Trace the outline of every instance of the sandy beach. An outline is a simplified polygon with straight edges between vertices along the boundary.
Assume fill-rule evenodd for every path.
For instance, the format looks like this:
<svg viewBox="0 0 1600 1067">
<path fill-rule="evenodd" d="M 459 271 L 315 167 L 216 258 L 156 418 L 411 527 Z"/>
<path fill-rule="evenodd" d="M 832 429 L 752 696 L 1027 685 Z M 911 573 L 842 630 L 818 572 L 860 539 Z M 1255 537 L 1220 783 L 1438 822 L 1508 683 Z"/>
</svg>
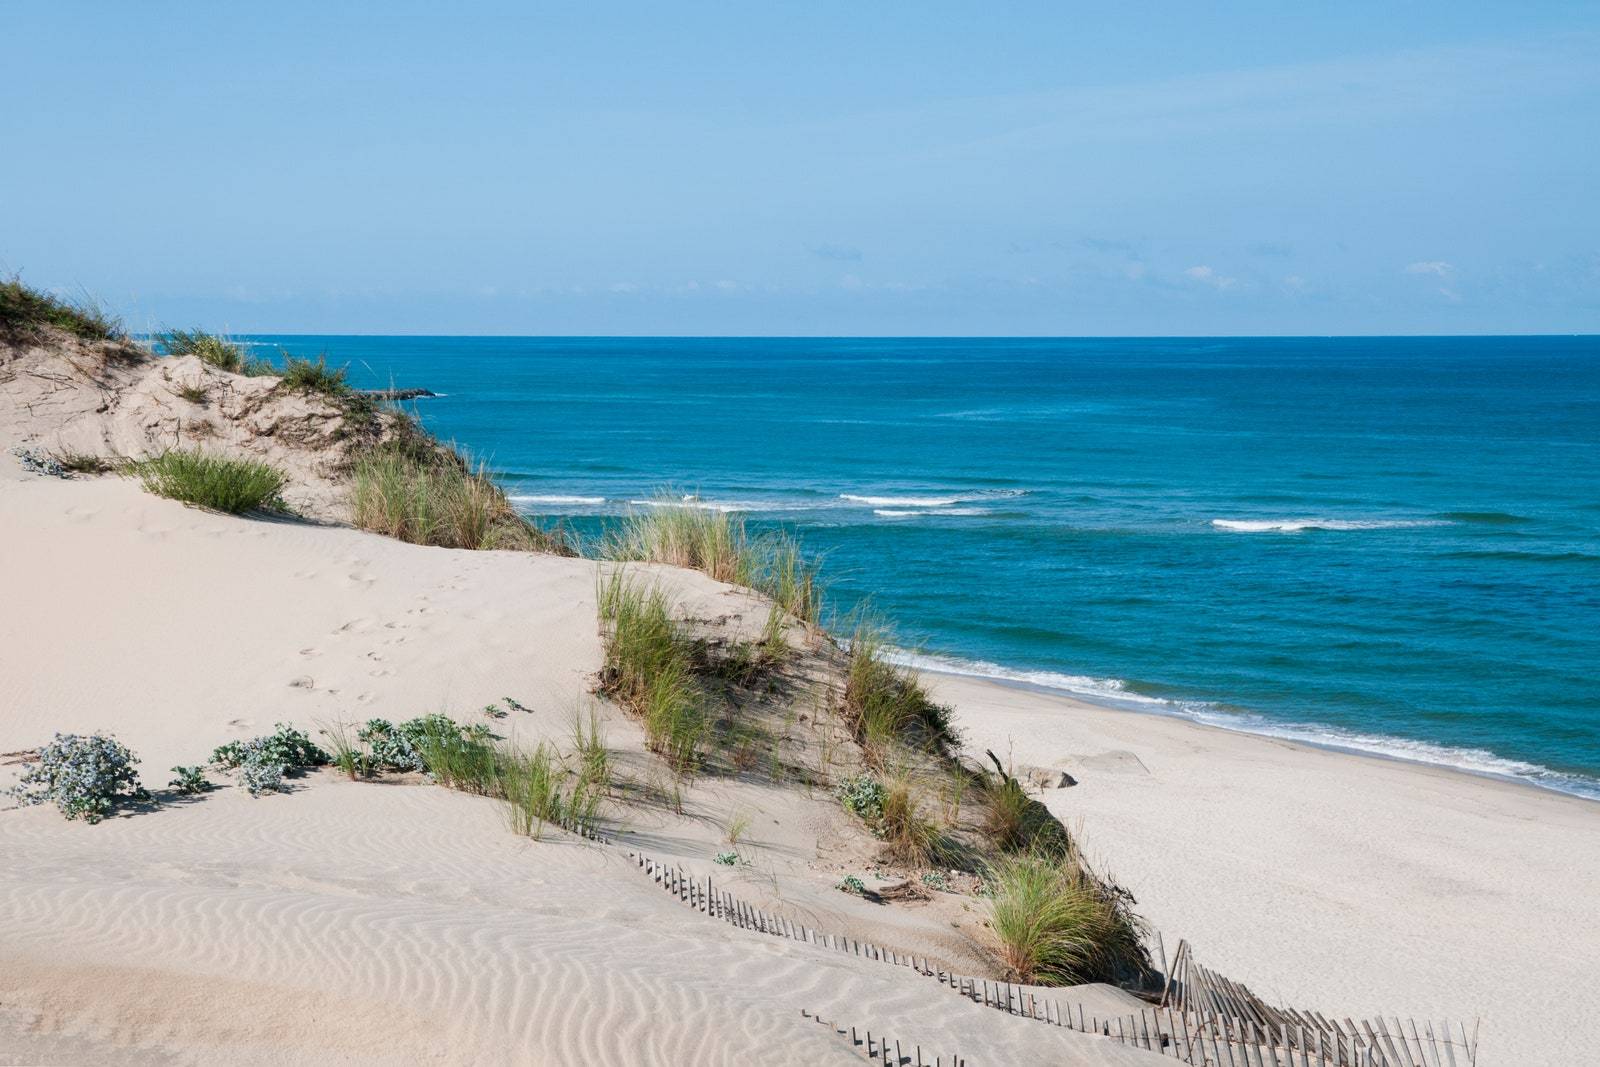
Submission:
<svg viewBox="0 0 1600 1067">
<path fill-rule="evenodd" d="M 1600 881 L 1600 804 L 1515 783 L 1416 764 L 1333 751 L 971 679 L 929 674 L 936 692 L 959 708 L 970 746 L 1069 771 L 1080 784 L 1044 793 L 1048 807 L 1079 834 L 1088 851 L 1138 896 L 1139 910 L 1161 931 L 1170 950 L 1184 936 L 1207 963 L 1275 1002 L 1314 1005 L 1326 1015 L 1395 1014 L 1482 1021 L 1483 1055 L 1488 1063 L 1583 1063 L 1599 1034 L 1600 996 L 1586 977 L 1600 934 L 1593 887 Z"/>
</svg>

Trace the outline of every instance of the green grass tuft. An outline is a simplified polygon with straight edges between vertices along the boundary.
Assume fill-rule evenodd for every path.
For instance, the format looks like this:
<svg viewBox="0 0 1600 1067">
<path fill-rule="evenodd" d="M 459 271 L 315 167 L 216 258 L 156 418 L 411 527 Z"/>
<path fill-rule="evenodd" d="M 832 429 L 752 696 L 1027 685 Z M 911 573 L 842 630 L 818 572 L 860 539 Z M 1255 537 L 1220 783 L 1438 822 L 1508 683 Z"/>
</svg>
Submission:
<svg viewBox="0 0 1600 1067">
<path fill-rule="evenodd" d="M 864 622 L 856 627 L 849 644 L 849 658 L 843 711 L 870 761 L 881 764 L 895 743 L 926 751 L 943 752 L 956 743 L 950 708 L 932 701 L 913 670 L 890 661 L 883 631 Z"/>
<path fill-rule="evenodd" d="M 350 396 L 353 391 L 347 382 L 347 367 L 332 368 L 328 365 L 325 355 L 319 355 L 314 361 L 285 354 L 283 367 L 280 372 L 283 386 L 338 398 Z"/>
<path fill-rule="evenodd" d="M 1074 856 L 1027 853 L 1002 858 L 989 868 L 990 925 L 997 939 L 1000 958 L 1014 979 L 1025 983 L 1054 986 L 1100 981 L 1115 982 L 1143 972 L 1147 962 L 1138 931 L 1124 907 L 1124 900 L 1085 871 Z"/>
<path fill-rule="evenodd" d="M 289 479 L 281 470 L 262 462 L 209 454 L 194 450 L 172 450 L 151 459 L 129 463 L 127 470 L 139 477 L 148 492 L 192 505 L 233 514 L 259 510 L 285 510 L 281 494 Z"/>
<path fill-rule="evenodd" d="M 601 620 L 606 624 L 604 664 L 601 675 L 602 689 L 643 721 L 649 747 L 661 755 L 680 773 L 691 773 L 699 764 L 711 723 L 706 694 L 695 674 L 695 649 L 674 620 L 669 599 L 659 587 L 640 585 L 618 568 L 600 579 L 599 598 Z"/>
<path fill-rule="evenodd" d="M 784 533 L 753 534 L 741 517 L 687 504 L 669 494 L 661 494 L 652 508 L 630 514 L 602 543 L 602 555 L 611 560 L 661 563 L 698 570 L 717 580 L 755 590 L 773 599 L 785 612 L 806 623 L 815 624 L 820 617 L 820 593 L 815 565 L 806 559 L 795 539 Z"/>
<path fill-rule="evenodd" d="M 538 528 L 518 514 L 482 465 L 475 467 L 442 446 L 427 447 L 400 443 L 371 450 L 356 460 L 353 473 L 353 516 L 356 526 L 412 543 L 464 549 L 498 549 L 575 554 L 563 536 Z"/>
<path fill-rule="evenodd" d="M 156 348 L 163 354 L 170 356 L 194 356 L 209 365 L 227 372 L 252 376 L 272 375 L 278 373 L 270 362 L 250 356 L 245 346 L 228 338 L 196 328 L 192 330 L 171 330 L 156 334 L 154 338 Z"/>
<path fill-rule="evenodd" d="M 0 333 L 16 336 L 37 335 L 45 329 L 57 329 L 87 340 L 120 340 L 125 336 L 121 323 L 93 301 L 86 298 L 70 301 L 27 285 L 16 274 L 8 279 L 0 280 Z"/>
</svg>

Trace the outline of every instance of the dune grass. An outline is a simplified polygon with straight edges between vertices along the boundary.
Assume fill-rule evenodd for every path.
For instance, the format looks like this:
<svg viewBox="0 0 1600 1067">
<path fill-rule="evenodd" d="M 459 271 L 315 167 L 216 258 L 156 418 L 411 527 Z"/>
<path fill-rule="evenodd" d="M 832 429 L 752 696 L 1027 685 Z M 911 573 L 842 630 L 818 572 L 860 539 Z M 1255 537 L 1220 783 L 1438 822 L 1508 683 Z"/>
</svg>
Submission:
<svg viewBox="0 0 1600 1067">
<path fill-rule="evenodd" d="M 288 481 L 287 474 L 265 462 L 204 453 L 198 450 L 178 450 L 174 449 L 150 459 L 129 463 L 128 472 L 139 477 L 146 491 L 191 505 L 233 514 L 259 510 L 285 510 L 281 494 Z"/>
<path fill-rule="evenodd" d="M 352 505 L 355 525 L 411 543 L 463 549 L 498 549 L 575 554 L 564 537 L 536 527 L 518 514 L 482 465 L 475 466 L 442 445 L 429 449 L 397 444 L 369 450 L 358 458 L 353 468 Z"/>
<path fill-rule="evenodd" d="M 870 761 L 880 764 L 896 743 L 924 751 L 943 752 L 956 742 L 949 708 L 933 701 L 911 668 L 890 661 L 883 631 L 869 622 L 858 623 L 850 639 L 844 705 L 844 713 Z"/>
<path fill-rule="evenodd" d="M 1043 804 L 1028 795 L 1024 786 L 1001 763 L 992 751 L 987 754 L 995 766 L 995 774 L 984 773 L 980 778 L 983 807 L 982 825 L 989 840 L 1002 851 L 1058 854 L 1071 852 L 1071 841 L 1066 831 Z"/>
<path fill-rule="evenodd" d="M 51 328 L 63 331 L 86 340 L 121 340 L 125 335 L 120 321 L 91 299 L 68 300 L 25 284 L 16 274 L 0 281 L 0 333 L 16 336 L 34 335 Z"/>
<path fill-rule="evenodd" d="M 502 794 L 500 761 L 494 745 L 485 738 L 463 731 L 461 727 L 446 718 L 429 716 L 422 723 L 412 741 L 428 773 L 441 785 L 477 795 L 498 796 Z"/>
<path fill-rule="evenodd" d="M 753 589 L 773 599 L 787 613 L 808 624 L 816 624 L 820 616 L 820 593 L 815 565 L 805 557 L 796 539 L 784 533 L 753 534 L 739 516 L 693 505 L 670 494 L 660 494 L 652 507 L 629 514 L 602 542 L 601 555 L 612 560 L 662 563 L 701 571 L 716 580 Z"/>
<path fill-rule="evenodd" d="M 278 372 L 270 362 L 252 357 L 245 346 L 226 337 L 196 328 L 191 330 L 169 330 L 154 335 L 155 345 L 161 353 L 170 356 L 195 356 L 208 365 L 228 372 L 250 376 L 274 375 Z"/>
<path fill-rule="evenodd" d="M 680 774 L 692 773 L 699 766 L 711 725 L 707 696 L 695 673 L 695 650 L 672 617 L 671 603 L 663 589 L 636 582 L 619 567 L 600 578 L 599 601 L 601 618 L 606 627 L 601 689 L 640 718 L 646 731 L 648 746 L 662 756 Z"/>
<path fill-rule="evenodd" d="M 324 354 L 313 360 L 289 355 L 285 352 L 283 367 L 276 372 L 280 375 L 284 387 L 317 393 L 336 398 L 350 397 L 354 392 L 347 380 L 347 367 L 330 367 Z"/>
<path fill-rule="evenodd" d="M 988 869 L 990 923 L 1003 964 L 1017 981 L 1052 986 L 1100 981 L 1117 982 L 1144 973 L 1147 960 L 1136 925 L 1126 911 L 1123 899 L 1084 870 L 1077 856 L 1026 853 L 1003 857 Z"/>
<path fill-rule="evenodd" d="M 913 867 L 925 867 L 937 862 L 950 853 L 951 846 L 941 827 L 923 814 L 924 805 L 921 793 L 908 774 L 903 771 L 892 775 L 883 784 L 881 812 L 878 818 L 878 831 L 891 861 Z"/>
</svg>

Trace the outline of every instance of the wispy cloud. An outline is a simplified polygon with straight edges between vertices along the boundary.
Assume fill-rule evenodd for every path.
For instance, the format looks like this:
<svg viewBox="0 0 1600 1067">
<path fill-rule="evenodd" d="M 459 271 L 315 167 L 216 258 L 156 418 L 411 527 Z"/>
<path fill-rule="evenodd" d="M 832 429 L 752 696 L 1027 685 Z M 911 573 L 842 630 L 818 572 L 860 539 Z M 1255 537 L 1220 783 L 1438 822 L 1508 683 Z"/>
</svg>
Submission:
<svg viewBox="0 0 1600 1067">
<path fill-rule="evenodd" d="M 1454 266 L 1446 261 L 1437 260 L 1411 262 L 1404 269 L 1405 273 L 1413 275 L 1433 275 L 1442 279 L 1449 277 L 1456 272 Z"/>
<path fill-rule="evenodd" d="M 1197 265 L 1182 271 L 1185 276 L 1197 282 L 1211 287 L 1219 291 L 1224 291 L 1234 288 L 1238 283 L 1238 278 L 1222 275 L 1209 265 Z"/>
</svg>

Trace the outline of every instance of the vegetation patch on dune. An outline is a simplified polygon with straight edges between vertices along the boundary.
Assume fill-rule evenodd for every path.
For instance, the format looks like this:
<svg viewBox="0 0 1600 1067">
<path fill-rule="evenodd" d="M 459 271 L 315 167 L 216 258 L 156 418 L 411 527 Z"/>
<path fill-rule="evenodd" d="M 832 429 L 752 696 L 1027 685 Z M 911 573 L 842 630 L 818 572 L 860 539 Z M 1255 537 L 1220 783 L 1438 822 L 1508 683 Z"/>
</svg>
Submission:
<svg viewBox="0 0 1600 1067">
<path fill-rule="evenodd" d="M 482 464 L 475 466 L 458 453 L 430 441 L 425 444 L 395 443 L 378 446 L 357 458 L 352 473 L 352 518 L 357 526 L 411 543 L 451 548 L 541 551 L 564 555 L 576 554 L 563 536 L 536 527 L 517 512 Z"/>
<path fill-rule="evenodd" d="M 680 774 L 697 768 L 711 724 L 706 692 L 696 676 L 694 646 L 673 618 L 670 600 L 661 587 L 642 584 L 618 568 L 602 578 L 598 597 L 601 618 L 606 627 L 601 685 L 603 691 L 639 717 L 644 726 L 649 747 L 664 757 Z"/>
<path fill-rule="evenodd" d="M 850 639 L 843 708 L 844 714 L 869 760 L 880 765 L 896 745 L 932 752 L 943 752 L 957 744 L 949 708 L 934 701 L 919 681 L 914 670 L 891 661 L 882 629 L 864 621 L 857 625 Z"/>
<path fill-rule="evenodd" d="M 192 330 L 175 329 L 155 334 L 152 345 L 161 353 L 170 356 L 195 356 L 208 365 L 227 372 L 251 376 L 271 375 L 277 373 L 271 362 L 253 357 L 242 343 L 197 328 Z"/>
<path fill-rule="evenodd" d="M 693 506 L 664 493 L 649 509 L 632 513 L 602 542 L 601 555 L 612 560 L 662 563 L 701 571 L 716 580 L 756 590 L 771 598 L 785 613 L 813 625 L 820 617 L 820 593 L 815 565 L 805 557 L 798 543 L 789 534 L 778 532 L 757 534 L 749 530 L 744 520 L 734 514 Z"/>
<path fill-rule="evenodd" d="M 120 321 L 90 299 L 68 300 L 24 284 L 18 275 L 0 281 L 0 334 L 16 337 L 41 336 L 50 329 L 59 330 L 85 340 L 121 340 L 125 335 Z"/>
<path fill-rule="evenodd" d="M 1038 852 L 1003 857 L 989 867 L 990 921 L 1004 965 L 1016 980 L 1039 985 L 1065 985 L 1099 981 L 1116 983 L 1134 978 L 1144 971 L 1144 953 L 1136 923 L 1131 918 L 1119 893 L 1093 877 L 1075 855 Z"/>
<path fill-rule="evenodd" d="M 267 463 L 192 450 L 174 449 L 150 459 L 129 463 L 128 471 L 139 478 L 147 491 L 188 504 L 231 514 L 260 510 L 286 510 L 281 495 L 289 480 L 284 472 Z"/>
<path fill-rule="evenodd" d="M 54 803 L 68 820 L 81 819 L 92 824 L 111 814 L 118 805 L 147 795 L 134 768 L 139 761 L 128 748 L 113 738 L 102 734 L 82 735 L 58 733 L 26 766 L 19 784 L 8 791 L 23 805 Z"/>
</svg>

